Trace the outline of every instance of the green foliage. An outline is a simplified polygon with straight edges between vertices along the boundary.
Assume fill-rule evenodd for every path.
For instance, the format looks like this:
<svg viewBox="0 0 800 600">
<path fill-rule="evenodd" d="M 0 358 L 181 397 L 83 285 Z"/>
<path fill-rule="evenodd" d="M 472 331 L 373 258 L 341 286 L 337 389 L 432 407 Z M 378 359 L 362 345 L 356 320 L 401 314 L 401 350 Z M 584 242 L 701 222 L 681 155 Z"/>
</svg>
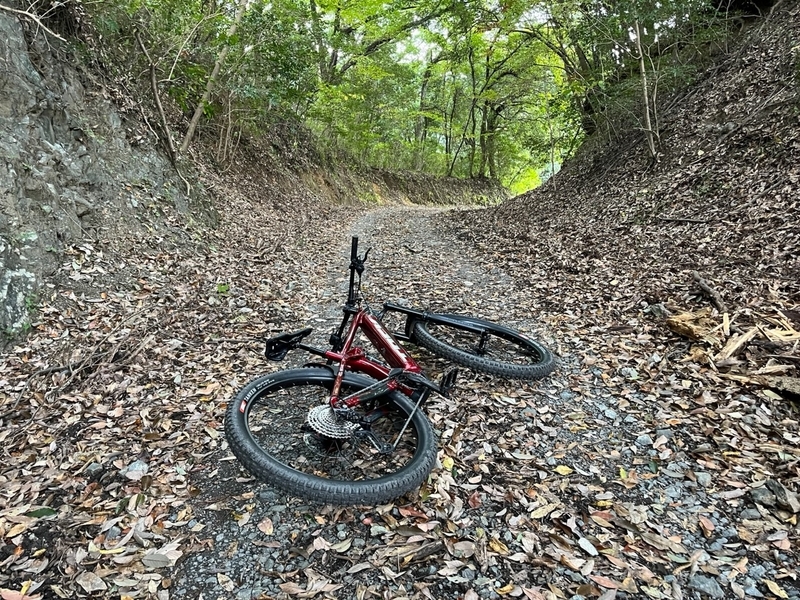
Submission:
<svg viewBox="0 0 800 600">
<path fill-rule="evenodd" d="M 227 55 L 208 102 L 204 103 L 200 133 L 222 143 L 243 131 L 256 135 L 273 121 L 291 119 L 303 122 L 316 134 L 322 154 L 334 160 L 352 160 L 363 166 L 424 171 L 432 174 L 494 178 L 519 191 L 554 173 L 586 135 L 599 131 L 611 135 L 642 128 L 642 60 L 648 81 L 648 97 L 656 103 L 668 91 L 686 84 L 696 74 L 698 61 L 722 30 L 718 17 L 705 0 L 680 0 L 658 3 L 642 0 L 623 0 L 611 4 L 597 0 L 507 0 L 503 2 L 419 0 L 411 4 L 394 0 L 251 0 L 235 35 L 228 34 L 238 4 L 213 0 L 100 0 L 86 4 L 102 41 L 103 61 L 112 68 L 110 74 L 133 90 L 146 90 L 150 102 L 149 64 L 136 39 L 137 31 L 155 64 L 160 96 L 173 102 L 172 127 L 178 132 L 203 97 L 215 63 L 224 48 Z M 631 34 L 639 26 L 641 40 Z"/>
<path fill-rule="evenodd" d="M 549 0 L 535 3 L 538 17 L 529 20 L 525 29 L 553 50 L 561 62 L 575 114 L 580 115 L 584 132 L 591 134 L 598 128 L 612 135 L 644 127 L 640 121 L 644 100 L 648 101 L 652 115 L 657 122 L 657 101 L 669 92 L 688 84 L 696 74 L 698 63 L 709 54 L 708 47 L 725 36 L 725 21 L 703 0 L 682 0 L 655 3 L 643 0 L 623 0 L 612 4 L 564 0 L 556 3 Z M 643 94 L 641 75 L 647 77 L 647 98 Z M 637 27 L 642 39 L 637 40 Z"/>
<path fill-rule="evenodd" d="M 509 191 L 515 195 L 519 195 L 529 191 L 537 187 L 541 184 L 541 178 L 537 169 L 530 167 L 515 176 L 508 186 Z"/>
</svg>

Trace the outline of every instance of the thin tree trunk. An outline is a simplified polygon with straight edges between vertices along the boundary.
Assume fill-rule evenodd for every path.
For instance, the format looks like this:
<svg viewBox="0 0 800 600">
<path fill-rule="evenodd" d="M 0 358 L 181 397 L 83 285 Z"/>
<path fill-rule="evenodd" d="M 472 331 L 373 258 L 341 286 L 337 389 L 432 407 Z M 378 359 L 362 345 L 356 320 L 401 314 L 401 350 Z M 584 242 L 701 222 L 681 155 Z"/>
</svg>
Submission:
<svg viewBox="0 0 800 600">
<path fill-rule="evenodd" d="M 419 114 L 415 126 L 414 170 L 422 171 L 424 164 L 424 149 L 428 131 L 428 123 L 429 119 L 425 113 L 427 108 L 426 101 L 426 94 L 433 68 L 432 56 L 430 56 L 423 75 L 419 97 Z"/>
<path fill-rule="evenodd" d="M 200 119 L 204 113 L 204 108 L 210 97 L 215 83 L 230 47 L 227 43 L 220 52 L 207 82 L 205 91 L 196 108 L 180 149 L 181 154 L 187 151 Z M 227 38 L 234 36 L 241 22 L 247 6 L 248 0 L 240 0 L 234 20 L 227 33 Z"/>
<path fill-rule="evenodd" d="M 154 97 L 154 101 L 160 118 L 163 131 L 164 141 L 167 147 L 172 165 L 176 164 L 177 153 L 173 143 L 172 137 L 160 98 L 157 81 L 155 64 L 152 60 L 149 53 L 142 40 L 139 31 L 135 30 L 135 37 L 148 62 L 149 66 L 152 93 Z"/>
<path fill-rule="evenodd" d="M 644 114 L 644 129 L 650 153 L 652 158 L 657 158 L 657 152 L 651 122 L 651 109 L 648 88 L 646 67 L 643 47 L 641 41 L 641 35 L 640 24 L 637 18 L 635 22 L 636 40 L 637 49 L 639 56 L 640 72 L 642 83 Z"/>
</svg>

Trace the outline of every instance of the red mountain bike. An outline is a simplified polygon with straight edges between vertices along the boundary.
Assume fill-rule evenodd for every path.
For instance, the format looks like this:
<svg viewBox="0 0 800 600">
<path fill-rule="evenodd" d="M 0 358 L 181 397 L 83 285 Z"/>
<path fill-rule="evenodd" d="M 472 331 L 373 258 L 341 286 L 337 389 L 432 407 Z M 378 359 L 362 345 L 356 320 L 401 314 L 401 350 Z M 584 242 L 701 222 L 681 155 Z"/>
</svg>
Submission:
<svg viewBox="0 0 800 600">
<path fill-rule="evenodd" d="M 267 339 L 265 355 L 272 360 L 281 361 L 291 349 L 299 348 L 325 359 L 325 363 L 312 363 L 300 368 L 264 375 L 249 382 L 228 405 L 224 428 L 231 450 L 249 472 L 267 482 L 308 499 L 339 504 L 375 504 L 394 498 L 418 487 L 432 470 L 436 457 L 436 436 L 421 407 L 432 392 L 448 397 L 458 374 L 454 367 L 444 373 L 438 383 L 430 380 L 400 342 L 411 342 L 470 369 L 509 378 L 538 379 L 550 373 L 555 366 L 551 353 L 537 342 L 512 329 L 477 318 L 453 314 L 435 314 L 387 302 L 376 314 L 361 297 L 361 278 L 369 251 L 359 257 L 357 236 L 352 238 L 349 289 L 341 325 L 330 337 L 331 349 L 320 349 L 302 343 L 312 328 Z M 404 315 L 404 330 L 389 332 L 382 320 L 390 312 Z M 383 360 L 370 356 L 356 342 L 361 331 Z"/>
</svg>

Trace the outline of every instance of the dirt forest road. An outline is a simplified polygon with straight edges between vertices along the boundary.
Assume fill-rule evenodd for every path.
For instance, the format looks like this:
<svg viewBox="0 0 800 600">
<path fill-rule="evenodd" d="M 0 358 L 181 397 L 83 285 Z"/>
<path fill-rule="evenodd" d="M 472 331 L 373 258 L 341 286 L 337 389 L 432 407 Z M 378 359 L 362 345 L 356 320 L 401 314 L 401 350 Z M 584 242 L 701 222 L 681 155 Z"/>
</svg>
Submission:
<svg viewBox="0 0 800 600">
<path fill-rule="evenodd" d="M 75 248 L 64 268 L 76 290 L 55 294 L 29 338 L 3 356 L 0 377 L 4 383 L 0 515 L 0 587 L 7 596 L 25 589 L 33 598 L 108 597 L 227 599 L 352 598 L 463 600 L 510 598 L 797 598 L 796 496 L 776 480 L 798 457 L 763 403 L 740 392 L 718 405 L 721 416 L 714 422 L 714 397 L 699 377 L 672 373 L 674 346 L 661 342 L 652 326 L 628 320 L 624 328 L 586 327 L 561 310 L 545 264 L 511 275 L 505 251 L 455 232 L 448 211 L 397 206 L 353 214 L 340 209 L 308 219 L 294 215 L 278 223 L 256 214 L 245 222 L 228 219 L 212 244 L 167 249 L 144 238 L 123 261 L 87 243 Z M 556 371 L 540 382 L 521 384 L 463 371 L 451 399 L 432 398 L 425 409 L 439 438 L 437 465 L 419 492 L 380 506 L 327 507 L 285 494 L 251 478 L 231 455 L 223 435 L 224 408 L 237 389 L 257 375 L 303 364 L 308 357 L 295 351 L 282 364 L 265 361 L 261 339 L 280 331 L 315 326 L 311 341 L 322 345 L 338 321 L 346 289 L 350 238 L 358 234 L 362 250 L 371 247 L 362 290 L 375 305 L 388 300 L 491 319 L 516 328 L 543 342 L 559 359 Z M 740 440 L 738 450 L 722 444 L 733 437 L 723 416 L 759 440 L 760 454 Z M 432 378 L 447 365 L 422 352 L 413 350 Z M 85 297 L 76 286 L 89 279 L 109 292 Z M 225 214 L 244 215 L 256 208 L 233 201 Z"/>
<path fill-rule="evenodd" d="M 336 507 L 313 505 L 246 478 L 227 451 L 221 450 L 218 478 L 198 485 L 209 493 L 206 501 L 211 507 L 209 529 L 217 532 L 213 550 L 188 557 L 175 576 L 173 593 L 180 597 L 227 598 L 289 597 L 300 594 L 336 597 L 410 597 L 461 598 L 470 588 L 496 598 L 494 590 L 508 584 L 512 573 L 493 558 L 491 530 L 502 525 L 506 496 L 538 482 L 538 475 L 528 483 L 522 470 L 533 475 L 532 435 L 518 436 L 540 417 L 534 407 L 535 387 L 512 385 L 494 378 L 462 372 L 457 391 L 449 401 L 433 398 L 427 408 L 440 439 L 440 461 L 453 464 L 449 473 L 439 466 L 423 492 L 425 498 L 405 499 L 380 507 Z M 447 310 L 497 320 L 520 329 L 554 348 L 556 343 L 524 306 L 526 294 L 501 270 L 475 252 L 449 238 L 435 220 L 439 210 L 412 208 L 387 208 L 365 213 L 333 241 L 336 252 L 306 257 L 290 288 L 304 311 L 293 327 L 315 326 L 314 340 L 322 344 L 338 323 L 346 292 L 350 237 L 359 236 L 361 252 L 371 247 L 362 286 L 367 301 L 377 304 L 389 300 L 435 310 Z M 260 364 L 261 369 L 274 370 L 302 365 L 310 358 L 298 351 L 279 364 Z M 447 366 L 429 355 L 421 357 L 429 372 L 437 373 Z M 560 391 L 560 385 L 547 381 L 539 385 L 555 398 Z M 482 564 L 474 562 L 475 543 L 482 548 Z M 506 526 L 496 530 L 497 541 L 511 534 Z M 497 446 L 498 438 L 505 434 L 514 442 Z M 552 421 L 550 410 L 541 409 L 547 422 Z M 509 452 L 525 457 L 518 465 Z M 492 464 L 496 453 L 500 464 Z"/>
<path fill-rule="evenodd" d="M 452 237 L 434 211 L 402 207 L 372 211 L 358 218 L 322 265 L 319 254 L 311 257 L 293 292 L 305 303 L 308 320 L 325 336 L 336 325 L 345 288 L 349 235 L 359 235 L 362 249 L 372 248 L 363 282 L 367 299 L 377 303 L 390 299 L 436 310 L 449 310 L 500 321 L 538 338 L 559 356 L 559 369 L 541 383 L 520 384 L 464 373 L 451 400 L 433 399 L 426 408 L 439 437 L 439 463 L 420 495 L 380 506 L 333 507 L 310 504 L 247 479 L 223 448 L 217 455 L 221 465 L 195 515 L 206 522 L 210 549 L 187 557 L 174 576 L 173 593 L 175 597 L 231 598 L 431 598 L 435 599 L 633 597 L 670 598 L 714 598 L 768 595 L 785 589 L 791 597 L 799 597 L 790 577 L 796 556 L 771 549 L 761 556 L 745 549 L 747 531 L 740 522 L 762 523 L 779 540 L 784 530 L 764 506 L 732 499 L 739 493 L 719 492 L 716 474 L 702 454 L 689 454 L 694 439 L 654 401 L 630 387 L 607 387 L 603 372 L 580 358 L 591 354 L 590 342 L 567 330 L 550 330 L 536 315 L 542 292 L 521 287 L 496 264 L 494 257 Z M 426 365 L 434 372 L 441 367 L 434 360 Z"/>
</svg>

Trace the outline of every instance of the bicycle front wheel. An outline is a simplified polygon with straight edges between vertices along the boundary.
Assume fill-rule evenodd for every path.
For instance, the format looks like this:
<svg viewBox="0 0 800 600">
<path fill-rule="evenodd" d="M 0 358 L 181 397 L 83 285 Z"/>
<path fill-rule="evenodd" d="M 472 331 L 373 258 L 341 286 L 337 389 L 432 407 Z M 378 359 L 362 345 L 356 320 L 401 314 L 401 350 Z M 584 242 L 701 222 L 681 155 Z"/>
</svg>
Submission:
<svg viewBox="0 0 800 600">
<path fill-rule="evenodd" d="M 329 409 L 328 403 L 335 378 L 330 370 L 323 368 L 304 368 L 285 371 L 257 378 L 242 389 L 228 407 L 225 422 L 225 432 L 231 449 L 247 470 L 262 480 L 306 499 L 343 505 L 380 503 L 400 496 L 419 487 L 433 467 L 436 455 L 435 436 L 428 420 L 420 410 L 415 410 L 409 398 L 398 392 L 390 392 L 355 409 L 368 425 L 339 420 Z M 374 380 L 348 372 L 344 378 L 340 394 L 344 396 L 365 388 Z M 391 452 L 381 450 L 379 442 L 395 446 Z"/>
<path fill-rule="evenodd" d="M 555 369 L 555 362 L 553 356 L 544 346 L 515 330 L 478 318 L 452 314 L 443 314 L 442 316 L 482 329 L 480 333 L 469 331 L 450 324 L 421 320 L 415 322 L 412 329 L 414 341 L 437 355 L 477 371 L 512 379 L 533 380 L 543 378 Z"/>
</svg>

